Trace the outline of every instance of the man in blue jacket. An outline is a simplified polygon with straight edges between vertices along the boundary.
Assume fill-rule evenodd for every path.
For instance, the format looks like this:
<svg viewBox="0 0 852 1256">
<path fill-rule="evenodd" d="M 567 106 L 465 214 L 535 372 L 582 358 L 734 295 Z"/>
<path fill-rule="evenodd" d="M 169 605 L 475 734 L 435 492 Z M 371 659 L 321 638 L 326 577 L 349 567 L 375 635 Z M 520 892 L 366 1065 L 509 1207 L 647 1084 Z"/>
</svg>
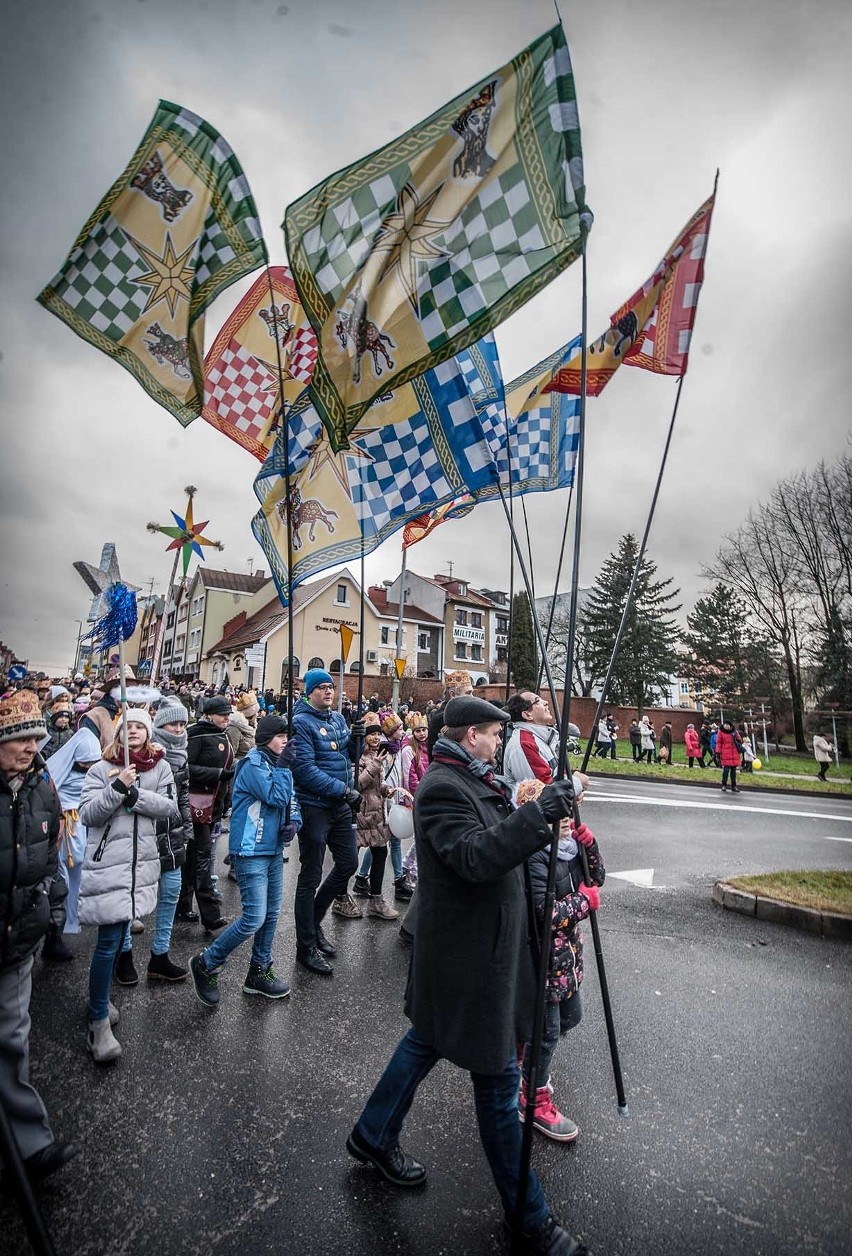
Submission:
<svg viewBox="0 0 852 1256">
<path fill-rule="evenodd" d="M 352 759 L 364 735 L 363 724 L 356 723 L 350 728 L 334 707 L 335 685 L 331 674 L 317 667 L 305 673 L 303 695 L 293 708 L 293 774 L 302 814 L 302 827 L 299 834 L 300 869 L 295 896 L 296 958 L 306 968 L 323 976 L 334 973 L 328 960 L 337 951 L 325 936 L 320 924 L 334 899 L 345 894 L 349 880 L 357 869 L 356 838 L 353 825 L 353 811 L 361 797 L 352 786 Z M 332 869 L 320 885 L 326 848 L 331 850 L 334 862 Z"/>
<path fill-rule="evenodd" d="M 272 948 L 283 892 L 283 846 L 292 839 L 301 821 L 298 803 L 294 797 L 290 763 L 293 748 L 288 746 L 288 723 L 277 715 L 266 715 L 257 721 L 254 746 L 238 764 L 235 775 L 229 845 L 231 861 L 239 887 L 243 912 L 204 951 L 189 961 L 196 996 L 211 1009 L 218 1007 L 220 999 L 218 977 L 228 956 L 243 942 L 254 938 L 248 974 L 242 988 L 244 993 L 278 999 L 289 995 L 289 984 L 276 976 L 272 964 Z"/>
</svg>

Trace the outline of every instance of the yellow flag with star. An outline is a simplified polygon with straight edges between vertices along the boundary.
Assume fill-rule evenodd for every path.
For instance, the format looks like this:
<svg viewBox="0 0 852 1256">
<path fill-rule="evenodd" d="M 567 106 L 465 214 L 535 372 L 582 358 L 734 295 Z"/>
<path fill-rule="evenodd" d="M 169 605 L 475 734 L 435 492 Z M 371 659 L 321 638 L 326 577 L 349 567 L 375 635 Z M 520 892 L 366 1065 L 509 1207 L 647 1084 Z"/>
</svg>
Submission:
<svg viewBox="0 0 852 1256">
<path fill-rule="evenodd" d="M 61 271 L 39 295 L 38 301 L 70 326 L 77 334 L 122 364 L 154 399 L 185 425 L 201 414 L 203 401 L 203 335 L 205 310 L 219 292 L 267 260 L 255 203 L 240 164 L 227 142 L 210 124 L 187 109 L 161 100 L 153 120 L 130 162 L 83 227 Z"/>
<path fill-rule="evenodd" d="M 286 209 L 284 227 L 291 268 L 301 301 L 318 341 L 318 356 L 310 386 L 312 399 L 336 449 L 346 449 L 351 434 L 376 398 L 436 367 L 477 341 L 520 307 L 580 255 L 591 218 L 586 206 L 579 122 L 571 61 L 561 25 L 557 25 L 512 59 L 399 138 L 327 178 Z"/>
</svg>

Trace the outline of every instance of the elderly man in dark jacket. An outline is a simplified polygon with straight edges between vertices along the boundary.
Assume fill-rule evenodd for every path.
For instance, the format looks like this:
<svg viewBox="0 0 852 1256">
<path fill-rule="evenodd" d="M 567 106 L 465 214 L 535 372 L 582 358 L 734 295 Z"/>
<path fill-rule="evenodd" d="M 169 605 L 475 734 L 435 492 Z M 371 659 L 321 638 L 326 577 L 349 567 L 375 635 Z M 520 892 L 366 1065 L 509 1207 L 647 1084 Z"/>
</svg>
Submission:
<svg viewBox="0 0 852 1256">
<path fill-rule="evenodd" d="M 517 1201 L 521 1139 L 517 1107 L 519 1079 L 515 1046 L 531 1032 L 534 980 L 530 938 L 532 926 L 522 870 L 524 861 L 551 841 L 551 824 L 572 813 L 573 788 L 567 780 L 547 785 L 537 801 L 513 810 L 508 785 L 491 771 L 508 713 L 474 696 L 451 698 L 444 711 L 445 727 L 435 744 L 433 760 L 415 795 L 414 816 L 419 868 L 418 886 L 419 906 L 405 1008 L 412 1025 L 397 1048 L 348 1139 L 347 1148 L 356 1159 L 374 1165 L 386 1179 L 399 1186 L 418 1186 L 426 1180 L 426 1168 L 399 1148 L 399 1135 L 419 1084 L 442 1057 L 471 1073 L 480 1137 L 508 1220 L 512 1220 Z M 562 1256 L 586 1252 L 551 1216 L 537 1177 L 530 1172 L 524 1221 L 524 1250 Z"/>
<path fill-rule="evenodd" d="M 209 932 L 222 928 L 230 922 L 221 914 L 219 897 L 215 893 L 212 882 L 212 827 L 221 820 L 224 811 L 229 785 L 234 773 L 234 755 L 226 733 L 232 709 L 228 698 L 216 695 L 205 700 L 203 717 L 187 729 L 187 745 L 190 799 L 193 824 L 192 839 L 187 843 L 186 860 L 182 867 L 182 887 L 176 918 L 195 922 L 200 916 L 192 910 L 193 894 L 196 898 L 203 928 Z"/>
<path fill-rule="evenodd" d="M 47 734 L 36 696 L 25 689 L 0 704 L 0 974 L 0 1098 L 31 1179 L 39 1180 L 61 1168 L 80 1150 L 76 1145 L 55 1140 L 44 1104 L 29 1081 L 29 1041 L 33 954 L 52 922 L 63 929 L 65 884 L 57 875 L 61 806 L 37 747 Z"/>
</svg>

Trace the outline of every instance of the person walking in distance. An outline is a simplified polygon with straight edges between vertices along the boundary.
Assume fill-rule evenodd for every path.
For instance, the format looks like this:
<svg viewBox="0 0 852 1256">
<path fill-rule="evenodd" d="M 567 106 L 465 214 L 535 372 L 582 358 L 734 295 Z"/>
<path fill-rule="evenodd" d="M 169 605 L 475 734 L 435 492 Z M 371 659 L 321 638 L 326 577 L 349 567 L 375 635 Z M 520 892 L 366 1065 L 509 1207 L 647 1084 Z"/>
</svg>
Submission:
<svg viewBox="0 0 852 1256">
<path fill-rule="evenodd" d="M 684 734 L 684 740 L 685 750 L 688 760 L 688 765 L 691 770 L 695 761 L 697 760 L 701 768 L 705 767 L 702 755 L 699 735 L 693 723 L 689 723 Z"/>
<path fill-rule="evenodd" d="M 544 788 L 539 798 L 513 811 L 509 786 L 492 771 L 507 712 L 473 696 L 451 699 L 444 709 L 444 729 L 435 744 L 432 763 L 415 794 L 414 816 L 419 868 L 419 904 L 405 1008 L 411 1023 L 347 1139 L 347 1149 L 355 1159 L 375 1167 L 387 1181 L 401 1187 L 418 1187 L 426 1181 L 427 1169 L 399 1147 L 400 1132 L 418 1087 L 441 1057 L 470 1072 L 481 1141 L 508 1221 L 513 1217 L 518 1195 L 521 1135 L 517 1109 L 519 1074 L 516 1058 L 517 1035 L 530 1036 L 535 983 L 530 938 L 534 926 L 529 917 L 522 868 L 525 859 L 551 842 L 551 825 L 572 813 L 573 791 L 571 781 L 558 781 Z M 577 1256 L 587 1252 L 553 1218 L 536 1175 L 530 1172 L 523 1220 L 525 1251 Z"/>
<path fill-rule="evenodd" d="M 825 782 L 828 768 L 831 765 L 834 746 L 823 734 L 819 733 L 814 735 L 813 740 L 813 750 L 815 759 L 819 766 L 818 777 L 820 781 Z"/>
<path fill-rule="evenodd" d="M 332 976 L 333 969 L 329 961 L 337 952 L 322 930 L 322 922 L 335 897 L 346 895 L 347 884 L 358 866 L 353 812 L 360 804 L 360 795 L 352 783 L 352 756 L 365 731 L 362 721 L 349 726 L 334 708 L 335 684 L 331 674 L 316 667 L 305 674 L 303 695 L 293 707 L 292 732 L 293 743 L 292 771 L 302 816 L 302 827 L 299 833 L 300 870 L 295 894 L 296 962 L 319 975 Z M 327 848 L 332 852 L 333 867 L 323 882 L 322 871 Z M 362 917 L 361 909 L 350 899 L 352 917 Z"/>
<path fill-rule="evenodd" d="M 721 787 L 723 792 L 727 792 L 729 778 L 732 792 L 740 792 L 737 783 L 737 769 L 741 762 L 740 739 L 731 720 L 725 720 L 717 732 L 715 752 L 722 769 L 722 778 Z"/>
</svg>

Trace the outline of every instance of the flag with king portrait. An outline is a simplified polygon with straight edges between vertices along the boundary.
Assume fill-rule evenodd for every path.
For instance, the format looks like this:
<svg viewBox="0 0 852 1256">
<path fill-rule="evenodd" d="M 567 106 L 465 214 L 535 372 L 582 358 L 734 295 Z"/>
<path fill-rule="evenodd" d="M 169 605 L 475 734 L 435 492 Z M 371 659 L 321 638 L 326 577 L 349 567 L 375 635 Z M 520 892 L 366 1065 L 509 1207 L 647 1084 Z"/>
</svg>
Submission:
<svg viewBox="0 0 852 1256">
<path fill-rule="evenodd" d="M 592 216 L 586 211 L 579 123 L 571 62 L 561 25 L 555 26 L 514 58 L 401 137 L 328 178 L 287 208 L 284 223 L 288 256 L 305 311 L 317 334 L 319 354 L 311 386 L 313 401 L 335 449 L 343 449 L 375 398 L 446 361 L 508 317 L 577 257 Z"/>
<path fill-rule="evenodd" d="M 688 349 L 704 272 L 704 261 L 714 200 L 712 195 L 690 219 L 649 278 L 612 316 L 610 328 L 588 347 L 586 392 L 591 396 L 599 395 L 621 363 L 665 374 L 684 375 L 688 359 Z M 573 394 L 581 393 L 581 356 L 579 352 L 555 377 L 551 388 Z"/>
<path fill-rule="evenodd" d="M 37 299 L 82 337 L 127 368 L 150 395 L 185 425 L 202 413 L 204 312 L 219 292 L 264 262 L 266 254 L 254 201 L 239 161 L 219 132 L 188 109 L 161 100 L 151 124 L 127 167 L 84 225 L 62 269 Z"/>
<path fill-rule="evenodd" d="M 309 405 L 297 411 L 306 431 L 313 431 L 315 442 L 290 461 L 290 512 L 293 554 L 292 582 L 294 586 L 326 568 L 370 552 L 410 520 L 489 483 L 495 473 L 495 463 L 480 420 L 484 409 L 503 409 L 503 389 L 496 346 L 490 334 L 478 343 L 408 384 L 379 398 L 352 433 L 348 449 L 337 451 L 316 411 Z M 288 595 L 287 546 L 287 484 L 282 472 L 283 454 L 272 454 L 254 483 L 261 506 L 253 522 L 253 530 L 266 555 L 284 605 Z M 279 432 L 277 444 L 283 444 L 284 432 Z"/>
</svg>

